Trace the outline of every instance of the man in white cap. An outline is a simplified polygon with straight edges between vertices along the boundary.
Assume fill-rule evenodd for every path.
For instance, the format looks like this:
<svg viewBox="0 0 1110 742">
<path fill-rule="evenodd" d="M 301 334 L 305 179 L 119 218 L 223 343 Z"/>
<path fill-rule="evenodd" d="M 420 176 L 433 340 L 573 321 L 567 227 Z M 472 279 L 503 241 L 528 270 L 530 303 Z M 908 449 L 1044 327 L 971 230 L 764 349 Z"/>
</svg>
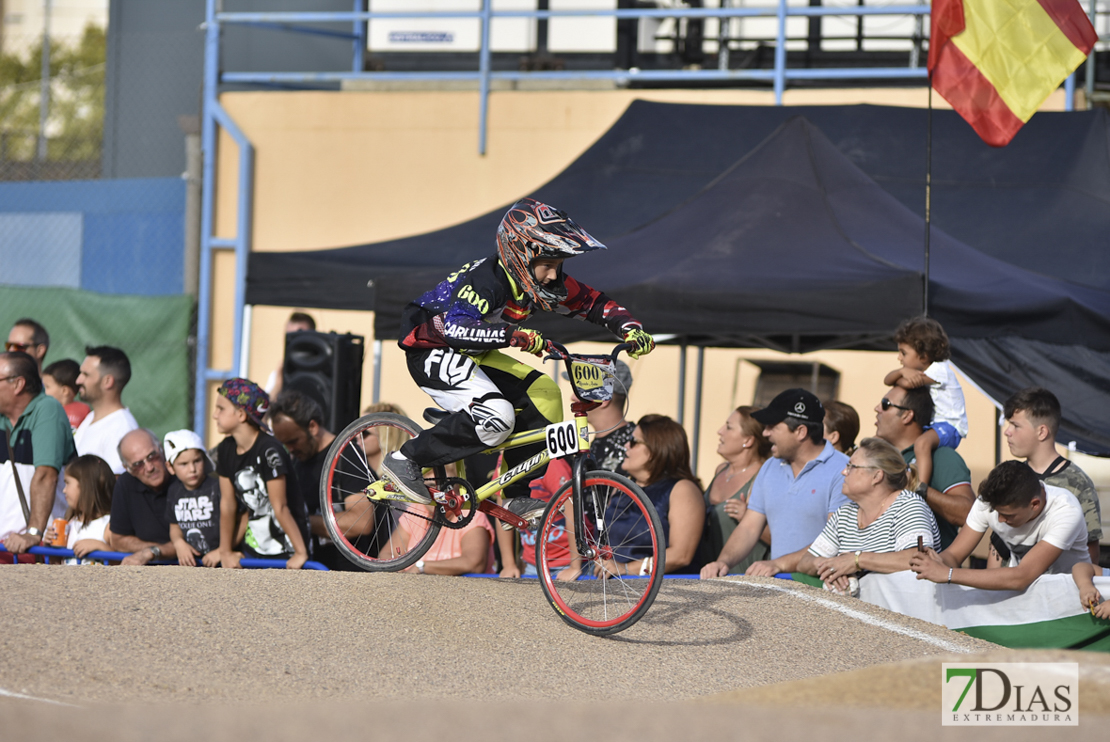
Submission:
<svg viewBox="0 0 1110 742">
<path fill-rule="evenodd" d="M 199 557 L 202 565 L 212 567 L 220 565 L 219 545 L 220 491 L 218 478 L 210 475 L 214 468 L 199 435 L 191 430 L 182 429 L 168 433 L 163 441 L 167 468 L 177 479 L 169 487 L 166 500 L 166 518 L 169 524 L 170 536 L 180 566 L 197 566 Z"/>
</svg>

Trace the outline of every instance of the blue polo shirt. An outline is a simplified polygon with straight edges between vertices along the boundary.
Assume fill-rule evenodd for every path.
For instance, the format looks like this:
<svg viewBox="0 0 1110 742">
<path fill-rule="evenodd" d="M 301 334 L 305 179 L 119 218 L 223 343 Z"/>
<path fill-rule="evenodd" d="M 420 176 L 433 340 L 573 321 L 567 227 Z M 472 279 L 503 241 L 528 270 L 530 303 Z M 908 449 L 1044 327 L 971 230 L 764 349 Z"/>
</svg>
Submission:
<svg viewBox="0 0 1110 742">
<path fill-rule="evenodd" d="M 790 464 L 782 459 L 771 458 L 766 461 L 758 473 L 752 487 L 748 508 L 766 516 L 772 537 L 770 560 L 809 547 L 822 531 L 829 515 L 849 501 L 842 492 L 843 470 L 848 462 L 848 457 L 835 449 L 826 441 L 823 449 L 816 458 L 806 463 L 796 479 Z"/>
</svg>

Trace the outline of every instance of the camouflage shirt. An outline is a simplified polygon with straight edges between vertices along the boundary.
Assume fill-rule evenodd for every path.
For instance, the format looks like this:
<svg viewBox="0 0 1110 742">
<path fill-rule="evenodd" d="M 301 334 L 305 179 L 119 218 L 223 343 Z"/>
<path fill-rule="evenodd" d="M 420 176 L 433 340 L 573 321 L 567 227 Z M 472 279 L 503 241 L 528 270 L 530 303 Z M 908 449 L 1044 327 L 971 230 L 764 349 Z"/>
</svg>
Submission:
<svg viewBox="0 0 1110 742">
<path fill-rule="evenodd" d="M 1063 488 L 1073 493 L 1079 501 L 1083 511 L 1088 531 L 1088 542 L 1096 542 L 1101 540 L 1102 536 L 1100 504 L 1097 490 L 1092 480 L 1080 468 L 1070 461 L 1064 461 L 1063 468 L 1057 469 L 1056 462 L 1048 469 L 1052 474 L 1039 474 L 1038 477 L 1047 484 Z"/>
<path fill-rule="evenodd" d="M 590 454 L 599 468 L 627 476 L 622 465 L 626 452 L 626 444 L 632 440 L 636 425 L 630 422 L 602 437 L 595 437 L 590 447 Z"/>
</svg>

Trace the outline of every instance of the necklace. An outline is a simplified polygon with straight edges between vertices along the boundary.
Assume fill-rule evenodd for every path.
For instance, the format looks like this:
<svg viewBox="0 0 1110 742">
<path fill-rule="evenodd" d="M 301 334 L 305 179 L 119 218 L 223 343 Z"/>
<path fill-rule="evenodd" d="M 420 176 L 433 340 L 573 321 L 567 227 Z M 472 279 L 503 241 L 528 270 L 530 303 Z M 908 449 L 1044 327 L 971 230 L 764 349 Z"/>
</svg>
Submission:
<svg viewBox="0 0 1110 742">
<path fill-rule="evenodd" d="M 726 483 L 730 482 L 733 477 L 737 475 L 742 474 L 748 470 L 754 462 L 752 462 L 738 471 L 735 472 L 731 472 L 731 462 L 728 466 L 728 471 L 732 473 L 727 473 L 725 481 Z"/>
</svg>

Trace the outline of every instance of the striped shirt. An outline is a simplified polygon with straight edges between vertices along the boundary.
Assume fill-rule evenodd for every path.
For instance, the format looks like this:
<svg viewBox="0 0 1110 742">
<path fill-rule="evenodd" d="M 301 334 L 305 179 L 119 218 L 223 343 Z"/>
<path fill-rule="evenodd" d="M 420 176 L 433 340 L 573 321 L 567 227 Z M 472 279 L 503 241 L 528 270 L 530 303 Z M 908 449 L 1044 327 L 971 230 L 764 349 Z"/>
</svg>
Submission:
<svg viewBox="0 0 1110 742">
<path fill-rule="evenodd" d="M 859 505 L 853 501 L 838 508 L 829 518 L 823 530 L 810 547 L 809 553 L 817 557 L 829 557 L 857 551 L 873 553 L 890 553 L 916 547 L 918 536 L 922 536 L 924 545 L 936 549 L 940 542 L 940 535 L 934 515 L 924 500 L 914 493 L 904 489 L 891 505 L 872 523 L 863 529 L 859 528 Z"/>
</svg>

